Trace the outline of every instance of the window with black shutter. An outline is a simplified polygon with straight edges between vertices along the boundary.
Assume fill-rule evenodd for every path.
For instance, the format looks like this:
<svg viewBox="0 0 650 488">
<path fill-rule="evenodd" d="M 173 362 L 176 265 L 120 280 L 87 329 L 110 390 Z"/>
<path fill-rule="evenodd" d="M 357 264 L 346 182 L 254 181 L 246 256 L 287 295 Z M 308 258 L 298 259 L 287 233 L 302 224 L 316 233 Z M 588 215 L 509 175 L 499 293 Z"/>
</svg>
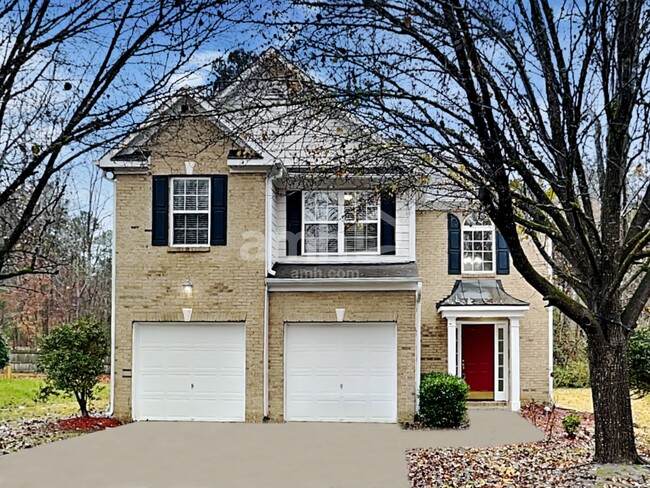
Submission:
<svg viewBox="0 0 650 488">
<path fill-rule="evenodd" d="M 452 214 L 448 214 L 447 218 L 448 230 L 448 274 L 454 275 L 461 274 L 461 227 L 459 218 Z"/>
<path fill-rule="evenodd" d="M 215 175 L 210 177 L 204 176 L 179 177 L 153 176 L 153 193 L 152 246 L 173 246 L 186 247 L 226 245 L 227 227 L 227 175 Z"/>
<path fill-rule="evenodd" d="M 498 231 L 496 234 L 496 250 L 497 254 L 496 258 L 497 266 L 497 274 L 505 275 L 509 273 L 509 250 L 504 238 Z"/>
</svg>

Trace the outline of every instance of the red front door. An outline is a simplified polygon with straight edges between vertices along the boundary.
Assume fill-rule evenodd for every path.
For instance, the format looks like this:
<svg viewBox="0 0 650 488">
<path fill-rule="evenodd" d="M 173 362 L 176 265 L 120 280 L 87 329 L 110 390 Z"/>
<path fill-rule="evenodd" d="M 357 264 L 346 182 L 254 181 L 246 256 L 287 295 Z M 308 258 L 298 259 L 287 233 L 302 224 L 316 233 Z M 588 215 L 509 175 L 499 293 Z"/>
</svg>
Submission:
<svg viewBox="0 0 650 488">
<path fill-rule="evenodd" d="M 470 399 L 494 399 L 494 325 L 462 325 L 462 366 L 463 376 L 470 388 Z"/>
</svg>

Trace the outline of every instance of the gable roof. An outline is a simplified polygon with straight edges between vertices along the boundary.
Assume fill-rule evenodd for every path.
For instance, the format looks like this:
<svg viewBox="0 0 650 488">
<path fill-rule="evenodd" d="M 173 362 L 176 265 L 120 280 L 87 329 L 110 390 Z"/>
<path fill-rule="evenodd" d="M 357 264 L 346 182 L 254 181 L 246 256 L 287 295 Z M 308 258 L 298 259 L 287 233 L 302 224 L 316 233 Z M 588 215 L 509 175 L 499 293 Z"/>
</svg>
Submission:
<svg viewBox="0 0 650 488">
<path fill-rule="evenodd" d="M 117 145 L 107 152 L 96 164 L 101 168 L 109 171 L 121 168 L 148 168 L 151 151 L 148 145 L 151 139 L 168 123 L 181 117 L 195 117 L 202 114 L 219 129 L 230 137 L 237 146 L 236 150 L 229 153 L 229 160 L 240 160 L 249 159 L 256 160 L 256 164 L 272 164 L 274 158 L 265 148 L 254 141 L 240 135 L 228 117 L 222 115 L 206 100 L 193 90 L 184 88 L 179 91 L 165 103 L 161 104 L 151 115 Z"/>
<path fill-rule="evenodd" d="M 192 105 L 192 116 L 204 115 L 233 140 L 242 150 L 231 152 L 228 162 L 229 166 L 242 166 L 269 167 L 275 163 L 292 170 L 327 174 L 326 168 L 332 168 L 342 165 L 370 170 L 378 159 L 391 161 L 392 167 L 403 166 L 403 153 L 396 144 L 386 144 L 385 140 L 372 133 L 354 116 L 338 105 L 335 98 L 328 99 L 324 90 L 302 70 L 292 63 L 276 49 L 272 48 L 261 54 L 257 60 L 211 100 L 206 99 L 195 90 L 185 88 L 176 93 L 169 101 L 151 114 L 135 131 L 102 157 L 97 164 L 105 170 L 124 168 L 146 168 L 151 150 L 147 144 L 167 120 L 184 116 L 183 105 Z"/>
</svg>

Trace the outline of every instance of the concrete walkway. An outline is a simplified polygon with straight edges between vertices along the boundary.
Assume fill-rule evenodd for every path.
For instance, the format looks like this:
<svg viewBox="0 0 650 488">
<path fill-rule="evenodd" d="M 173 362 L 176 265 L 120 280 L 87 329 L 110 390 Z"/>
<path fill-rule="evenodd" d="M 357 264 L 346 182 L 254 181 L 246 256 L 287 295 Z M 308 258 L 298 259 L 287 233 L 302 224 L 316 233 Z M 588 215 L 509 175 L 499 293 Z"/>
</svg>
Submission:
<svg viewBox="0 0 650 488">
<path fill-rule="evenodd" d="M 404 451 L 409 448 L 453 446 L 483 446 L 526 442 L 542 440 L 542 433 L 516 414 L 503 410 L 470 410 L 471 428 L 459 431 L 404 431 L 398 425 L 300 423 L 272 424 L 166 423 L 158 422 L 138 423 L 53 443 L 0 457 L 0 487 L 23 488 L 272 488 L 406 488 L 408 484 Z"/>
</svg>

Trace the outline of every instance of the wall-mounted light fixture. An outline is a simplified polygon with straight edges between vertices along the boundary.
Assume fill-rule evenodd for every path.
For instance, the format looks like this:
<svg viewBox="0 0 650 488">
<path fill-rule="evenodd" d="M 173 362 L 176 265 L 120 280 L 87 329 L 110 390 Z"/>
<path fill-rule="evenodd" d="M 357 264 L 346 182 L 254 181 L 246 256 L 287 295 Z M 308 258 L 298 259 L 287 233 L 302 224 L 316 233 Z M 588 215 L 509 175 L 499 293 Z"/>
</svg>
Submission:
<svg viewBox="0 0 650 488">
<path fill-rule="evenodd" d="M 185 296 L 190 297 L 192 296 L 193 288 L 193 284 L 190 279 L 186 279 L 183 283 L 183 292 Z"/>
</svg>

